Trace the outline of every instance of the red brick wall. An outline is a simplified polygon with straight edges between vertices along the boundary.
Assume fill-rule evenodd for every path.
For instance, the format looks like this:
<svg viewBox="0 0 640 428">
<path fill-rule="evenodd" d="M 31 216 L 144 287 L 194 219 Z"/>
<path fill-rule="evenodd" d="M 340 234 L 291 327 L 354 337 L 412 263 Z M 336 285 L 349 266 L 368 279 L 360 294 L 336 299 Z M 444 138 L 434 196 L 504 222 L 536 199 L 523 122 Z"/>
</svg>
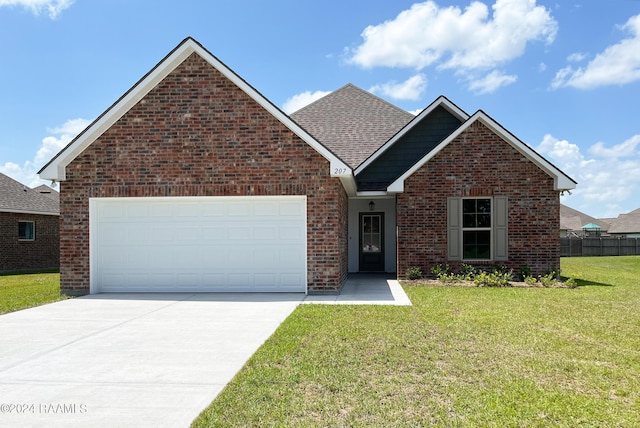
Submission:
<svg viewBox="0 0 640 428">
<path fill-rule="evenodd" d="M 22 271 L 58 269 L 60 261 L 59 240 L 59 217 L 54 215 L 41 215 L 0 212 L 0 272 Z M 18 236 L 18 221 L 33 221 L 35 225 L 35 241 L 19 241 Z"/>
<path fill-rule="evenodd" d="M 419 266 L 426 275 L 435 264 L 446 263 L 457 269 L 461 263 L 447 261 L 447 198 L 469 196 L 508 196 L 508 262 L 498 262 L 513 269 L 518 275 L 521 266 L 528 266 L 534 275 L 544 274 L 551 269 L 559 269 L 560 261 L 559 223 L 559 193 L 553 189 L 553 179 L 481 123 L 477 121 L 405 181 L 405 192 L 397 195 L 398 255 L 398 275 L 403 278 L 410 267 Z M 488 265 L 499 264 L 491 261 Z"/>
<path fill-rule="evenodd" d="M 195 53 L 186 60 L 67 167 L 67 181 L 61 183 L 61 289 L 68 294 L 86 294 L 89 290 L 89 222 L 88 201 L 89 197 L 295 195 L 307 195 L 308 241 L 308 287 L 311 292 L 338 291 L 347 275 L 346 221 L 347 197 L 339 179 L 329 177 L 329 162 Z"/>
</svg>

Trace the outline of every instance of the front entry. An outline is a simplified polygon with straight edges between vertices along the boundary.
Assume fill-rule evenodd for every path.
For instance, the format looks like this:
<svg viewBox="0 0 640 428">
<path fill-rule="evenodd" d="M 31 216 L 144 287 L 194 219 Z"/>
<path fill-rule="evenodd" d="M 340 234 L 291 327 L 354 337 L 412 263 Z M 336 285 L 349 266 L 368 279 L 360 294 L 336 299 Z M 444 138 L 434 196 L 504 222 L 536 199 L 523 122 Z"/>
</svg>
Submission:
<svg viewBox="0 0 640 428">
<path fill-rule="evenodd" d="M 359 272 L 381 272 L 385 271 L 384 241 L 384 213 L 360 213 L 359 230 Z"/>
</svg>

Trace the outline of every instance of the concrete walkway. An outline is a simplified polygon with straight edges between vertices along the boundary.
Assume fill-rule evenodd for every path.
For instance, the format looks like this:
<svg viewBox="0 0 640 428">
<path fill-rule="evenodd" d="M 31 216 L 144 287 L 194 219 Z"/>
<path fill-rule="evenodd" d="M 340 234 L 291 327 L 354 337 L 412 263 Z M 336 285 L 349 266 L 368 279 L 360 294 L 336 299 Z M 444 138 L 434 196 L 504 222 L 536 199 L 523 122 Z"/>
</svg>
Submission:
<svg viewBox="0 0 640 428">
<path fill-rule="evenodd" d="M 345 304 L 411 304 L 397 281 L 381 276 L 351 276 L 339 296 L 305 296 L 301 294 L 237 294 L 233 293 L 173 294 L 101 294 L 68 300 L 0 316 L 0 426 L 31 427 L 186 427 L 212 401 L 252 355 L 300 303 Z"/>
<path fill-rule="evenodd" d="M 370 274 L 350 274 L 339 295 L 310 295 L 305 298 L 303 303 L 308 304 L 312 303 L 323 304 L 357 304 L 410 306 L 411 303 L 399 282 L 395 279 L 395 275 L 374 273 Z"/>
</svg>

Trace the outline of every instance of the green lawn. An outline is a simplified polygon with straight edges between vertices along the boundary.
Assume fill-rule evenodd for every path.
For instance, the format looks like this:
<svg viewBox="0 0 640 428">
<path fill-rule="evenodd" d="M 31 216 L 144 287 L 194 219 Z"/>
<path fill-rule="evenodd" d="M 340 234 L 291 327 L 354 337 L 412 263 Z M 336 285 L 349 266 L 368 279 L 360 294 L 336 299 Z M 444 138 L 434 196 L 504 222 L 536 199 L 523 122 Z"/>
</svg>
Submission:
<svg viewBox="0 0 640 428">
<path fill-rule="evenodd" d="M 435 287 L 405 287 L 414 307 L 300 305 L 195 422 L 194 426 L 489 426 L 537 427 L 562 426 L 626 427 L 638 426 L 640 411 L 640 257 L 562 259 L 563 275 L 575 278 L 580 286 L 576 289 Z"/>
<path fill-rule="evenodd" d="M 0 314 L 19 310 L 65 299 L 60 293 L 59 273 L 39 273 L 35 274 L 20 274 L 0 276 Z"/>
</svg>

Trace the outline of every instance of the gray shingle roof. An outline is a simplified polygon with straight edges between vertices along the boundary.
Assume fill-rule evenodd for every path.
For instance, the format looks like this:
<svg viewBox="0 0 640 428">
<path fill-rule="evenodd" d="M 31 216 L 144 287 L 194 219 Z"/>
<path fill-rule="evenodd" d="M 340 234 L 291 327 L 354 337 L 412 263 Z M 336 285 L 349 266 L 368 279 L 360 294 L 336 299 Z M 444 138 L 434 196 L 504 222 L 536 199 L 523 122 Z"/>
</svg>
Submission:
<svg viewBox="0 0 640 428">
<path fill-rule="evenodd" d="M 623 234 L 640 233 L 640 208 L 625 214 L 621 214 L 618 218 L 614 219 L 608 232 L 612 234 Z"/>
<path fill-rule="evenodd" d="M 597 219 L 563 204 L 561 204 L 560 211 L 560 230 L 581 230 L 583 226 L 592 223 L 596 224 L 601 227 L 601 231 L 607 231 L 609 227 L 608 223 L 599 219 Z"/>
<path fill-rule="evenodd" d="M 59 215 L 59 203 L 50 197 L 39 193 L 39 192 L 24 185 L 3 174 L 0 173 L 0 212 L 17 212 L 51 214 Z"/>
<path fill-rule="evenodd" d="M 304 107 L 289 116 L 321 143 L 355 169 L 375 151 L 416 116 L 393 105 L 370 93 L 351 84 L 347 84 L 343 87 Z"/>
<path fill-rule="evenodd" d="M 40 185 L 32 189 L 34 190 L 41 194 L 50 198 L 59 203 L 60 196 L 58 192 L 54 189 L 44 184 Z"/>
</svg>

